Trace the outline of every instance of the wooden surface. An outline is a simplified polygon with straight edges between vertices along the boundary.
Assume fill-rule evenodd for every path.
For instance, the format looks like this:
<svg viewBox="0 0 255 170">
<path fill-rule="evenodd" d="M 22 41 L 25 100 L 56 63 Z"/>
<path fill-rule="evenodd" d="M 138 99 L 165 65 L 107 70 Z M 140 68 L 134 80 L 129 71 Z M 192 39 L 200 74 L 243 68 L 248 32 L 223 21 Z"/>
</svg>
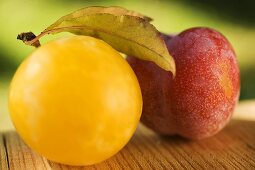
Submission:
<svg viewBox="0 0 255 170">
<path fill-rule="evenodd" d="M 0 135 L 0 154 L 1 158 L 0 167 L 1 170 L 9 169 L 18 170 L 31 170 L 36 169 L 40 170 L 61 169 L 115 169 L 169 169 L 231 169 L 255 169 L 255 121 L 237 120 L 232 120 L 230 124 L 225 129 L 215 136 L 210 138 L 198 141 L 189 141 L 179 137 L 168 137 L 162 138 L 142 126 L 140 126 L 128 145 L 120 152 L 118 154 L 106 161 L 96 165 L 84 167 L 73 167 L 57 164 L 49 161 L 29 149 L 14 131 L 2 133 Z"/>
</svg>

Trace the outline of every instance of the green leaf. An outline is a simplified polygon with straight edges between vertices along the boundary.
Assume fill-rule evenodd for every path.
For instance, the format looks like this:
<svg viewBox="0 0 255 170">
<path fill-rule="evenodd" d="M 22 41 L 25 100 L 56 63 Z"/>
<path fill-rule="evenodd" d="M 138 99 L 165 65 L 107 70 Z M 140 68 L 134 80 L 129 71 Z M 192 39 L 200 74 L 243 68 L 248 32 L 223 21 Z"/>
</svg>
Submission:
<svg viewBox="0 0 255 170">
<path fill-rule="evenodd" d="M 150 22 L 151 20 L 152 22 L 152 18 L 145 16 L 137 12 L 128 10 L 124 8 L 120 7 L 113 7 L 115 6 L 110 7 L 92 6 L 90 7 L 86 7 L 78 10 L 70 14 L 66 15 L 62 17 L 57 21 L 49 27 L 46 29 L 52 28 L 56 26 L 62 22 L 66 20 L 72 19 L 75 18 L 82 17 L 85 15 L 100 14 L 111 14 L 116 16 L 127 15 L 136 16 L 144 19 Z"/>
<path fill-rule="evenodd" d="M 34 45 L 33 43 L 38 42 L 39 38 L 40 38 L 46 34 L 53 34 L 61 32 L 70 32 L 79 35 L 86 35 L 95 37 L 103 40 L 112 46 L 112 47 L 121 52 L 131 56 L 134 56 L 141 59 L 155 62 L 159 66 L 164 69 L 170 71 L 175 75 L 175 64 L 173 59 L 170 55 L 168 51 L 165 43 L 161 36 L 160 32 L 150 23 L 150 19 L 138 13 L 131 11 L 118 7 L 91 7 L 87 8 L 84 8 L 62 17 L 46 29 L 39 35 L 31 41 L 23 41 L 27 44 Z"/>
</svg>

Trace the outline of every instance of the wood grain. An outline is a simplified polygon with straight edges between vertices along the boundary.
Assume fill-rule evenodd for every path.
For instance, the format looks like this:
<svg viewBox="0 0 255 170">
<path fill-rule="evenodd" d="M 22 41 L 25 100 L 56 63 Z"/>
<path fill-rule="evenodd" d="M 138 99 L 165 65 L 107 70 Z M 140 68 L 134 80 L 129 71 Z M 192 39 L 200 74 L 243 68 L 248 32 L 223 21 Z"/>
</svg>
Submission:
<svg viewBox="0 0 255 170">
<path fill-rule="evenodd" d="M 51 168 L 47 160 L 44 158 L 40 156 L 27 147 L 15 132 L 9 132 L 4 135 L 4 137 L 5 137 L 8 160 L 9 168 L 12 170 L 38 170 L 36 169 L 42 170 L 46 170 L 51 169 Z"/>
<path fill-rule="evenodd" d="M 7 156 L 6 151 L 4 138 L 2 133 L 0 133 L 0 169 L 3 170 L 7 170 L 9 168 L 8 165 Z"/>
<path fill-rule="evenodd" d="M 158 170 L 163 169 L 229 169 L 255 169 L 255 121 L 232 120 L 230 124 L 221 132 L 215 136 L 207 139 L 196 141 L 190 141 L 177 136 L 169 137 L 161 137 L 144 127 L 140 125 L 137 131 L 129 143 L 115 156 L 103 162 L 96 165 L 83 167 L 74 167 L 58 164 L 47 160 L 31 150 L 26 146 L 15 132 L 9 132 L 1 135 L 0 141 L 1 159 L 0 168 L 4 170 L 9 168 L 15 170 L 31 170 L 35 169 L 44 170 L 80 170 L 87 169 L 91 170 L 112 169 L 116 170 L 121 169 L 154 169 Z M 7 150 L 7 156 L 5 151 L 5 150 Z"/>
</svg>

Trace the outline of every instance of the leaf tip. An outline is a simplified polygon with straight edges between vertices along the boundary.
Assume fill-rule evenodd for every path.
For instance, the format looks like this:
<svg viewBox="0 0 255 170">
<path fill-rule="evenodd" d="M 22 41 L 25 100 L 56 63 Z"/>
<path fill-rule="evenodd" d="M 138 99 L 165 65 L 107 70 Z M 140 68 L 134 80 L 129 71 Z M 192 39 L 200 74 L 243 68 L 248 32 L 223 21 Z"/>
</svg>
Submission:
<svg viewBox="0 0 255 170">
<path fill-rule="evenodd" d="M 176 65 L 174 59 L 169 52 L 170 59 L 169 57 L 168 65 L 169 63 L 168 67 L 169 66 L 167 71 L 170 71 L 173 75 L 174 78 L 176 75 Z"/>
<path fill-rule="evenodd" d="M 173 78 L 175 78 L 176 74 L 176 67 L 175 62 L 172 62 L 171 65 L 171 71 L 173 75 Z"/>
<path fill-rule="evenodd" d="M 170 58 L 170 59 L 167 64 L 166 66 L 159 65 L 160 67 L 167 71 L 170 71 L 173 75 L 174 78 L 176 75 L 176 66 L 174 61 L 173 58 Z"/>
</svg>

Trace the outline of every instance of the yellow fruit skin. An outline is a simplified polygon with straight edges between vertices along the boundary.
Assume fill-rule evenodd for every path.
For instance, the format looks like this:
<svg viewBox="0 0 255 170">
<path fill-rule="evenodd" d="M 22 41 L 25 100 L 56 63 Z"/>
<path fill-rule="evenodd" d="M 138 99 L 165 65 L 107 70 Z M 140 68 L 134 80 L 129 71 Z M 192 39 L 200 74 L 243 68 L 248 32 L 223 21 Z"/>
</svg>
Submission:
<svg viewBox="0 0 255 170">
<path fill-rule="evenodd" d="M 50 42 L 40 47 L 22 63 L 15 74 L 11 84 L 9 96 L 9 111 L 14 125 L 17 131 L 27 145 L 50 160 L 61 163 L 72 165 L 90 165 L 103 161 L 117 153 L 129 140 L 132 136 L 136 128 L 140 118 L 142 109 L 142 98 L 140 88 L 136 77 L 133 71 L 129 65 L 121 55 L 109 45 L 102 41 L 91 37 L 83 36 L 72 36 L 74 37 L 65 38 Z"/>
</svg>

